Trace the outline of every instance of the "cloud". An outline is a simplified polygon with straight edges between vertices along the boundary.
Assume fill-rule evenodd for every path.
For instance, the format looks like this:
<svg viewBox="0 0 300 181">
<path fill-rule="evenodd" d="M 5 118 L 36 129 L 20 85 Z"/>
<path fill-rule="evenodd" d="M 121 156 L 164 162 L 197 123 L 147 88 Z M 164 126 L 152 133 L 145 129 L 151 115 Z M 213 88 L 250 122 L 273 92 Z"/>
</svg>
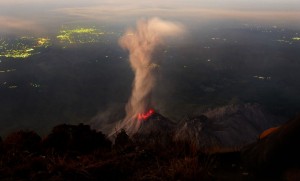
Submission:
<svg viewBox="0 0 300 181">
<path fill-rule="evenodd" d="M 137 18 L 144 17 L 158 16 L 164 18 L 172 18 L 176 19 L 181 18 L 188 18 L 215 19 L 228 19 L 245 20 L 266 21 L 271 22 L 269 21 L 281 22 L 298 23 L 300 19 L 300 11 L 293 11 L 265 10 L 250 10 L 226 9 L 211 8 L 189 7 L 182 7 L 176 6 L 168 7 L 164 6 L 156 7 L 150 7 L 138 5 L 132 5 L 116 6 L 112 4 L 108 4 L 101 6 L 85 7 L 63 8 L 55 10 L 56 11 L 72 16 L 111 22 L 123 22 L 127 20 L 133 20 Z"/>
<path fill-rule="evenodd" d="M 0 21 L 1 27 L 0 31 L 3 32 L 17 31 L 21 30 L 23 31 L 38 32 L 42 31 L 42 28 L 37 25 L 34 21 L 26 20 L 10 17 L 4 16 L 0 16 Z"/>
<path fill-rule="evenodd" d="M 0 15 L 11 17 L 18 17 L 22 18 L 27 17 L 33 20 L 43 23 L 46 17 L 52 22 L 57 21 L 64 22 L 68 21 L 69 16 L 74 16 L 76 21 L 85 20 L 95 20 L 99 22 L 117 23 L 128 24 L 128 22 L 135 22 L 136 19 L 143 18 L 148 18 L 156 16 L 166 19 L 175 20 L 187 20 L 196 21 L 200 20 L 208 21 L 216 19 L 219 20 L 227 19 L 242 20 L 253 20 L 257 22 L 267 21 L 268 23 L 277 22 L 284 24 L 299 24 L 300 16 L 300 3 L 296 0 L 289 0 L 285 1 L 275 0 L 257 0 L 253 1 L 247 0 L 243 1 L 237 0 L 230 0 L 226 1 L 222 0 L 188 0 L 184 1 L 180 0 L 142 0 L 113 0 L 87 0 L 89 1 L 73 0 L 71 4 L 70 1 L 48 0 L 43 1 L 33 0 L 20 0 L 10 1 L 0 0 Z M 52 24 L 47 21 L 47 25 Z"/>
</svg>

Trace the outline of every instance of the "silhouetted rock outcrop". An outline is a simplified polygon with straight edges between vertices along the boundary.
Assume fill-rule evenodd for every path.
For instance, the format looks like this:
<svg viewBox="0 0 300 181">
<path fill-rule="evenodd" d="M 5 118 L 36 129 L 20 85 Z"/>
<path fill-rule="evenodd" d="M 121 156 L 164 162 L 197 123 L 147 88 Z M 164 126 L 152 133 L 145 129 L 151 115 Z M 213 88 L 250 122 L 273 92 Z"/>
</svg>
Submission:
<svg viewBox="0 0 300 181">
<path fill-rule="evenodd" d="M 63 124 L 64 125 L 59 125 L 53 128 L 52 132 L 47 136 L 43 142 L 43 146 L 46 148 L 52 148 L 59 152 L 71 151 L 81 153 L 86 153 L 98 148 L 109 149 L 110 149 L 111 145 L 111 143 L 108 139 L 107 140 L 105 135 L 100 132 L 96 132 L 95 130 L 91 130 L 89 125 L 86 125 L 80 124 L 77 126 L 73 125 L 69 125 Z"/>
<path fill-rule="evenodd" d="M 131 143 L 131 141 L 129 137 L 123 128 L 120 133 L 117 134 L 115 141 L 115 146 L 123 147 Z"/>
<path fill-rule="evenodd" d="M 1 136 L 0 139 L 0 154 L 3 150 L 3 142 Z"/>
<path fill-rule="evenodd" d="M 35 152 L 40 151 L 40 145 L 41 137 L 36 133 L 32 131 L 26 131 L 20 130 L 22 131 L 15 132 L 10 134 L 4 139 L 3 144 L 4 150 L 9 152 L 10 151 L 22 151 Z"/>
<path fill-rule="evenodd" d="M 120 132 L 116 134 L 115 143 L 113 146 L 114 150 L 115 150 L 119 153 L 124 153 L 133 151 L 135 146 L 134 145 L 132 141 L 124 129 L 123 130 L 122 128 Z"/>
</svg>

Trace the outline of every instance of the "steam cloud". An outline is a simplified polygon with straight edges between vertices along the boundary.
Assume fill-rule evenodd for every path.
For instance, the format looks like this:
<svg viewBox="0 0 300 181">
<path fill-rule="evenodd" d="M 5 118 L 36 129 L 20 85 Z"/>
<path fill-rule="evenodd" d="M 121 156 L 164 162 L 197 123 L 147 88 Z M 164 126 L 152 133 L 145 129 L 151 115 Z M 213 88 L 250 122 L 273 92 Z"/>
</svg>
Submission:
<svg viewBox="0 0 300 181">
<path fill-rule="evenodd" d="M 129 50 L 130 55 L 129 56 L 131 67 L 135 74 L 131 96 L 126 106 L 126 116 L 122 122 L 116 127 L 120 128 L 124 128 L 128 134 L 132 135 L 139 129 L 140 125 L 140 121 L 137 120 L 137 115 L 140 113 L 144 113 L 150 108 L 151 104 L 151 93 L 156 81 L 154 68 L 155 66 L 154 61 L 152 55 L 154 51 L 157 46 L 163 43 L 164 38 L 177 35 L 183 32 L 183 28 L 179 25 L 171 22 L 162 20 L 158 18 L 153 18 L 149 20 L 142 20 L 138 21 L 136 29 L 128 29 L 123 36 L 119 39 L 119 43 L 122 48 Z"/>
</svg>

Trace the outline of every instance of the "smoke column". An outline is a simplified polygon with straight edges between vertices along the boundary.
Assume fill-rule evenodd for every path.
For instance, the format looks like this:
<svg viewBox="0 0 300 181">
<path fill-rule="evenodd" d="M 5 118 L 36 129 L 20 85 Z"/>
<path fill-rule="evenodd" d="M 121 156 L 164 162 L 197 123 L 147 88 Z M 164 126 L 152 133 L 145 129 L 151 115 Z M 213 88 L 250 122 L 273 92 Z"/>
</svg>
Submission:
<svg viewBox="0 0 300 181">
<path fill-rule="evenodd" d="M 126 106 L 126 116 L 122 122 L 116 128 L 122 128 L 126 130 L 129 135 L 133 134 L 139 129 L 140 125 L 140 121 L 137 120 L 137 115 L 140 113 L 144 113 L 150 108 L 151 100 L 151 93 L 155 84 L 156 79 L 155 76 L 155 72 L 153 69 L 155 60 L 152 59 L 152 54 L 157 46 L 163 43 L 163 39 L 170 36 L 174 36 L 179 34 L 183 32 L 183 28 L 179 25 L 171 22 L 162 20 L 158 18 L 154 18 L 147 20 L 141 20 L 137 22 L 136 29 L 128 29 L 123 36 L 119 39 L 119 43 L 121 47 L 128 50 L 130 55 L 129 56 L 131 67 L 135 75 L 131 96 Z"/>
</svg>

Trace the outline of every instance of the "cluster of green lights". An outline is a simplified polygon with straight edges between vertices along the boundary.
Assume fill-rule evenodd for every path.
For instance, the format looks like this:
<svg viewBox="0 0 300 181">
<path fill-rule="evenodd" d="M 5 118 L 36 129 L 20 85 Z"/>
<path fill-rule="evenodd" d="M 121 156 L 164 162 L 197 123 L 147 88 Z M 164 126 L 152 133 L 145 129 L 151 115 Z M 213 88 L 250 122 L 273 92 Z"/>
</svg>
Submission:
<svg viewBox="0 0 300 181">
<path fill-rule="evenodd" d="M 300 41 L 300 37 L 293 37 L 292 40 L 296 41 Z"/>
<path fill-rule="evenodd" d="M 15 89 L 19 87 L 17 85 L 9 84 L 8 82 L 4 82 L 1 84 L 0 85 L 0 89 L 2 86 L 1 85 L 3 85 L 3 89 L 4 88 L 13 89 Z"/>
<path fill-rule="evenodd" d="M 52 45 L 50 38 L 40 37 L 41 38 L 23 36 L 18 38 L 0 38 L 0 58 L 2 57 L 9 58 L 24 59 L 36 54 L 40 53 L 41 48 L 46 48 Z M 63 46 L 65 48 L 69 44 L 76 44 L 93 43 L 101 41 L 104 34 L 114 34 L 114 32 L 104 32 L 94 28 L 85 28 L 79 27 L 81 28 L 69 29 L 62 29 L 56 37 Z"/>
<path fill-rule="evenodd" d="M 98 29 L 92 28 L 77 28 L 75 29 L 61 30 L 58 35 L 57 38 L 61 43 L 73 44 L 80 43 L 91 43 L 98 42 L 101 35 L 105 34 L 106 33 L 96 30 Z"/>
<path fill-rule="evenodd" d="M 12 85 L 7 87 L 10 89 L 14 89 L 18 87 L 17 85 Z"/>
<path fill-rule="evenodd" d="M 32 55 L 32 51 L 35 49 L 30 48 L 29 49 L 25 49 L 24 51 L 24 49 L 14 50 L 8 50 L 2 55 L 0 55 L 1 56 L 8 58 L 26 58 Z"/>
<path fill-rule="evenodd" d="M 13 83 L 4 82 L 1 84 L 0 85 L 1 88 L 3 85 L 3 88 L 14 89 L 18 88 L 18 85 L 12 84 Z M 40 84 L 31 82 L 29 85 L 34 88 L 39 88 L 42 86 Z"/>
<path fill-rule="evenodd" d="M 40 86 L 40 84 L 32 83 L 30 83 L 31 86 L 35 88 L 39 88 Z"/>
<path fill-rule="evenodd" d="M 47 48 L 48 47 L 51 45 L 50 40 L 49 38 L 37 38 L 37 47 L 43 47 Z"/>
<path fill-rule="evenodd" d="M 4 73 L 13 72 L 17 70 L 15 69 L 8 69 L 6 70 L 0 70 L 0 73 Z"/>
<path fill-rule="evenodd" d="M 13 58 L 27 58 L 35 54 L 40 53 L 35 49 L 40 48 L 46 48 L 51 45 L 50 44 L 50 39 L 48 38 L 40 38 L 26 37 L 23 37 L 12 40 L 10 40 L 0 39 L 0 57 Z"/>
</svg>

